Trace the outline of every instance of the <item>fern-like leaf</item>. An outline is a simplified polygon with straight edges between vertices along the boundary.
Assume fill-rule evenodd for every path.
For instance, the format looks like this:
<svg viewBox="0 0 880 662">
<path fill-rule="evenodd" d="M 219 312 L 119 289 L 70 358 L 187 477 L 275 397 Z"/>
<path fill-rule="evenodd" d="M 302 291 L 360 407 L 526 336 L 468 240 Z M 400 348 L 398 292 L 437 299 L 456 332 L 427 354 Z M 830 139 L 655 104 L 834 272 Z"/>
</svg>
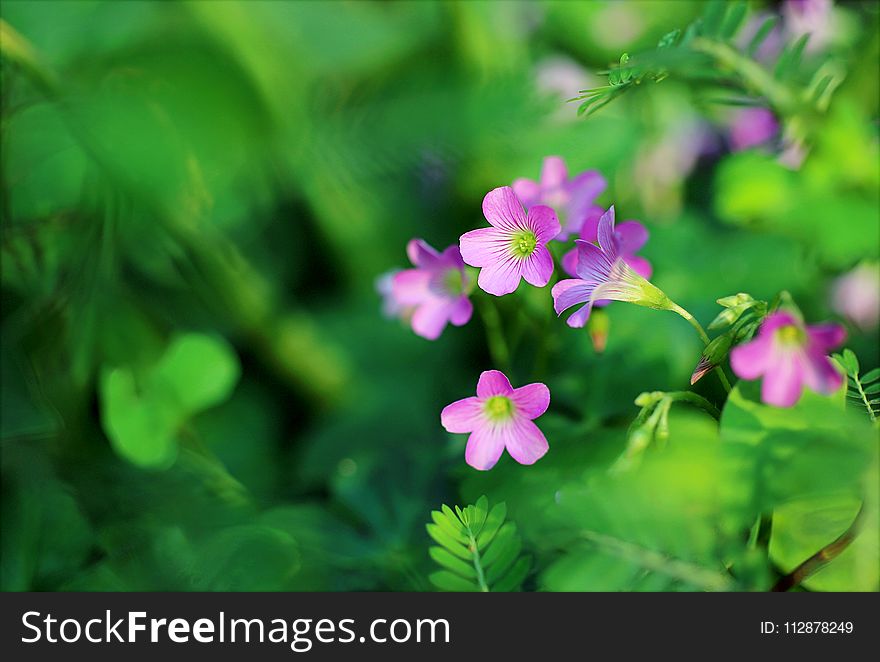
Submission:
<svg viewBox="0 0 880 662">
<path fill-rule="evenodd" d="M 674 77 L 706 92 L 722 88 L 728 93 L 722 97 L 709 95 L 712 102 L 730 105 L 767 105 L 783 117 L 821 110 L 828 105 L 822 93 L 835 89 L 842 79 L 842 72 L 833 69 L 822 73 L 817 80 L 809 76 L 802 61 L 808 37 L 804 35 L 784 45 L 775 62 L 765 62 L 755 59 L 761 46 L 779 24 L 779 17 L 768 18 L 756 32 L 745 48 L 738 47 L 734 41 L 745 23 L 748 7 L 745 1 L 711 0 L 701 16 L 683 30 L 676 30 L 663 36 L 654 50 L 633 54 L 625 54 L 607 71 L 608 85 L 582 91 L 571 101 L 580 101 L 579 114 L 592 114 L 625 92 L 643 84 Z M 821 94 L 814 93 L 816 85 L 821 84 Z"/>
<path fill-rule="evenodd" d="M 846 371 L 848 383 L 847 392 L 847 399 L 858 406 L 863 406 L 872 421 L 876 421 L 880 415 L 880 368 L 876 368 L 860 376 L 860 365 L 855 353 L 848 349 L 844 349 L 842 353 L 833 355 L 833 359 Z"/>
<path fill-rule="evenodd" d="M 431 512 L 433 522 L 426 525 L 428 533 L 438 545 L 430 547 L 429 555 L 442 569 L 430 574 L 429 579 L 437 588 L 447 591 L 487 591 L 502 592 L 519 590 L 531 567 L 531 557 L 521 555 L 522 544 L 514 523 L 506 520 L 506 506 L 503 501 L 490 509 L 487 497 L 482 495 L 475 504 L 463 508 L 443 505 L 440 510 Z"/>
</svg>

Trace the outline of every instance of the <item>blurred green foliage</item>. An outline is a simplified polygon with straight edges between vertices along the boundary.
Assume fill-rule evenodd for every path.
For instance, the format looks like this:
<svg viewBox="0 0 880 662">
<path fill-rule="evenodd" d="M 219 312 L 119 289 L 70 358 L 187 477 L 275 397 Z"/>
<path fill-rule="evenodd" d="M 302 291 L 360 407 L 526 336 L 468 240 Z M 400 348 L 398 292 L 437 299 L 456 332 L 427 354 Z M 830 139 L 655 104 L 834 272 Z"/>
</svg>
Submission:
<svg viewBox="0 0 880 662">
<path fill-rule="evenodd" d="M 442 406 L 471 392 L 480 370 L 492 368 L 479 319 L 430 343 L 380 315 L 374 280 L 382 271 L 405 265 L 405 241 L 418 236 L 441 248 L 483 223 L 479 205 L 486 190 L 537 174 L 544 155 L 561 154 L 572 171 L 599 168 L 611 184 L 599 201 L 648 226 L 655 283 L 706 323 L 719 312 L 715 299 L 743 291 L 765 301 L 788 289 L 809 320 L 829 319 L 831 281 L 861 261 L 878 259 L 877 6 L 869 1 L 835 8 L 844 31 L 831 48 L 846 75 L 808 134 L 807 155 L 800 169 L 789 169 L 765 151 L 694 147 L 701 126 L 723 137 L 730 108 L 705 105 L 674 79 L 622 96 L 585 121 L 566 103 L 624 51 L 637 52 L 703 12 L 701 2 L 138 2 L 5 0 L 2 6 L 2 237 L 2 589 L 16 590 L 431 590 L 426 522 L 440 503 L 504 502 L 532 562 L 523 587 L 550 590 L 707 590 L 764 588 L 845 530 L 862 500 L 868 526 L 855 545 L 803 585 L 811 590 L 877 589 L 877 435 L 861 409 L 810 394 L 792 411 L 761 406 L 753 384 L 737 385 L 718 425 L 707 413 L 673 406 L 665 446 L 649 447 L 637 469 L 612 474 L 642 391 L 686 389 L 702 347 L 677 317 L 619 303 L 610 307 L 607 350 L 597 355 L 587 336 L 555 319 L 548 290 L 529 289 L 496 302 L 511 343 L 513 382 L 546 381 L 552 393 L 551 410 L 538 421 L 550 443 L 549 455 L 530 468 L 504 458 L 492 472 L 478 473 L 463 464 L 464 439 L 444 434 L 438 416 Z M 849 343 L 867 372 L 879 363 L 877 331 L 850 327 Z M 717 380 L 704 378 L 695 389 L 714 403 L 724 402 Z"/>
</svg>

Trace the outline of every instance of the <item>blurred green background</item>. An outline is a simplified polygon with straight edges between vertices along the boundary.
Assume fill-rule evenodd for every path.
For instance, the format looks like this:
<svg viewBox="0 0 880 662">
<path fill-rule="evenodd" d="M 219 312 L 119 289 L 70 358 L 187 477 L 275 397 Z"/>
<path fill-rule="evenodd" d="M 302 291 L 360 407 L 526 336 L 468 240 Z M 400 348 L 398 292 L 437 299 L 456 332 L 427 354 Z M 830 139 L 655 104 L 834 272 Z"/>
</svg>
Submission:
<svg viewBox="0 0 880 662">
<path fill-rule="evenodd" d="M 2 123 L 2 589 L 8 590 L 429 590 L 426 522 L 438 504 L 504 499 L 537 562 L 526 586 L 558 591 L 633 588 L 567 537 L 580 519 L 623 505 L 638 532 L 657 507 L 677 515 L 677 537 L 712 548 L 720 544 L 691 509 L 710 486 L 715 459 L 703 457 L 718 435 L 707 416 L 684 411 L 672 418 L 684 456 L 664 456 L 639 480 L 605 487 L 598 507 L 584 476 L 602 473 L 623 448 L 640 391 L 685 389 L 701 348 L 690 327 L 672 315 L 615 303 L 607 351 L 595 353 L 587 335 L 554 320 L 548 291 L 528 289 L 498 302 L 507 329 L 519 328 L 512 379 L 547 382 L 554 401 L 541 423 L 552 449 L 538 465 L 523 468 L 506 456 L 494 471 L 480 475 L 463 462 L 464 437 L 445 434 L 438 421 L 443 405 L 472 393 L 479 371 L 492 368 L 479 318 L 431 343 L 382 315 L 374 281 L 384 271 L 406 265 L 405 244 L 416 236 L 441 249 L 484 222 L 479 206 L 485 192 L 519 177 L 536 178 L 545 155 L 563 155 L 571 172 L 598 168 L 610 182 L 600 201 L 647 225 L 655 282 L 706 324 L 719 312 L 714 299 L 742 291 L 767 300 L 788 289 L 811 322 L 834 318 L 830 300 L 834 279 L 878 255 L 877 4 L 868 2 L 837 6 L 834 38 L 826 45 L 846 72 L 798 170 L 782 166 L 766 150 L 728 151 L 724 134 L 736 109 L 706 105 L 673 80 L 624 96 L 585 120 L 566 99 L 603 82 L 593 73 L 688 23 L 704 9 L 701 2 L 27 2 L 3 0 Z M 878 365 L 878 330 L 849 325 L 849 344 L 867 370 Z M 836 476 L 848 486 L 862 481 L 871 462 L 858 454 Z M 569 494 L 589 500 L 568 515 L 549 511 Z M 818 454 L 804 475 L 826 476 L 827 457 Z M 874 588 L 863 572 L 835 587 Z M 709 377 L 697 389 L 712 399 L 722 397 Z M 779 10 L 773 3 L 753 3 L 754 12 Z"/>
</svg>

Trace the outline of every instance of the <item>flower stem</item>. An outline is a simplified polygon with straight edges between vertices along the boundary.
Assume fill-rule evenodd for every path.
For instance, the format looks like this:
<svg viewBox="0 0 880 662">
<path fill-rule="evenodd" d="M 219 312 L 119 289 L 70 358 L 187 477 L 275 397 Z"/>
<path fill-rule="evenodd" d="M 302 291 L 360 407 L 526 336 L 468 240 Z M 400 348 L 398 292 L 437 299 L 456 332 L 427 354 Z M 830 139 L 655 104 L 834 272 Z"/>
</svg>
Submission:
<svg viewBox="0 0 880 662">
<path fill-rule="evenodd" d="M 510 372 L 510 351 L 504 335 L 500 316 L 496 306 L 493 302 L 483 299 L 477 304 L 484 323 L 491 360 L 497 368 L 506 372 Z"/>
<path fill-rule="evenodd" d="M 472 561 L 477 577 L 478 584 L 482 592 L 489 592 L 489 588 L 485 580 L 476 540 L 473 535 L 469 532 L 469 542 L 468 547 L 472 554 Z"/>
<path fill-rule="evenodd" d="M 704 345 L 708 345 L 710 341 L 709 337 L 703 328 L 693 315 L 677 304 L 671 301 L 669 309 L 683 317 L 696 331 Z M 724 388 L 726 393 L 730 393 L 731 386 L 729 381 L 721 366 L 716 366 L 715 371 Z"/>
</svg>

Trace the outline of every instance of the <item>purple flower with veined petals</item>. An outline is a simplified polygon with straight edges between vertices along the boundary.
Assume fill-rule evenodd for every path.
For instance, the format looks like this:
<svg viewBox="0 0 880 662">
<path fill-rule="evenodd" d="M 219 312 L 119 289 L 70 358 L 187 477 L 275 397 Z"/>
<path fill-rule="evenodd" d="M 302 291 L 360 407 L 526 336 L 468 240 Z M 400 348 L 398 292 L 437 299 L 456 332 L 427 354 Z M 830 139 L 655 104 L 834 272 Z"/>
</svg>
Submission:
<svg viewBox="0 0 880 662">
<path fill-rule="evenodd" d="M 489 192 L 484 198 L 482 207 L 484 215 L 492 227 L 473 230 L 462 235 L 460 239 L 461 254 L 466 264 L 481 268 L 477 283 L 484 291 L 497 296 L 508 294 L 516 290 L 522 277 L 531 285 L 542 287 L 548 283 L 553 271 L 554 263 L 546 244 L 559 233 L 560 225 L 555 213 L 551 208 L 541 205 L 531 207 L 527 214 L 511 187 L 500 187 Z"/>
<path fill-rule="evenodd" d="M 412 308 L 413 312 L 410 321 L 413 331 L 418 335 L 430 340 L 438 339 L 448 322 L 458 326 L 466 324 L 472 316 L 473 308 L 467 294 L 468 289 L 467 274 L 458 247 L 454 245 L 439 253 L 421 239 L 413 239 L 407 245 L 407 253 L 415 268 L 401 271 L 393 276 L 391 292 L 396 304 L 402 308 Z"/>
<path fill-rule="evenodd" d="M 767 316 L 762 323 L 756 338 L 733 349 L 730 355 L 731 366 L 735 374 L 743 379 L 753 380 L 763 376 L 761 396 L 763 402 L 780 407 L 791 407 L 799 400 L 804 385 L 819 393 L 830 394 L 841 388 L 843 377 L 826 354 L 842 343 L 847 335 L 845 329 L 837 324 L 829 323 L 808 326 L 789 312 L 778 311 Z"/>
<path fill-rule="evenodd" d="M 593 202 L 605 189 L 608 184 L 598 171 L 586 171 L 570 179 L 563 159 L 557 155 L 544 158 L 540 181 L 535 181 L 523 178 L 516 179 L 512 185 L 514 191 L 527 210 L 536 205 L 545 205 L 553 208 L 563 223 L 563 227 L 556 239 L 566 241 L 570 235 L 579 233 L 586 217 L 597 209 Z"/>
<path fill-rule="evenodd" d="M 598 245 L 581 239 L 577 240 L 577 253 L 576 278 L 561 281 L 554 286 L 552 292 L 557 315 L 578 304 L 586 304 L 569 317 L 566 324 L 576 328 L 583 327 L 589 318 L 592 307 L 599 301 L 612 300 L 625 301 L 656 309 L 668 309 L 671 304 L 667 296 L 631 267 L 623 253 L 623 247 L 614 227 L 614 207 L 612 206 L 599 220 L 597 231 Z M 634 232 L 632 238 L 638 239 Z"/>
<path fill-rule="evenodd" d="M 633 220 L 627 220 L 614 227 L 614 234 L 617 242 L 620 255 L 633 270 L 644 278 L 649 279 L 652 274 L 652 266 L 648 260 L 635 254 L 642 248 L 649 238 L 648 230 L 640 222 Z M 579 239 L 593 243 L 598 242 L 598 224 L 600 219 L 604 214 L 600 207 L 597 212 L 588 216 L 581 230 Z M 561 262 L 564 271 L 573 277 L 577 278 L 578 249 L 574 248 L 563 255 Z M 598 301 L 593 305 L 601 305 Z"/>
<path fill-rule="evenodd" d="M 549 448 L 546 438 L 533 421 L 546 412 L 550 401 L 549 389 L 542 383 L 535 383 L 514 389 L 505 375 L 496 370 L 482 372 L 477 385 L 476 397 L 470 397 L 451 403 L 441 411 L 441 424 L 450 433 L 470 433 L 466 448 L 465 459 L 468 464 L 478 470 L 489 470 L 496 464 L 504 449 L 520 464 L 531 465 L 543 456 Z"/>
</svg>

